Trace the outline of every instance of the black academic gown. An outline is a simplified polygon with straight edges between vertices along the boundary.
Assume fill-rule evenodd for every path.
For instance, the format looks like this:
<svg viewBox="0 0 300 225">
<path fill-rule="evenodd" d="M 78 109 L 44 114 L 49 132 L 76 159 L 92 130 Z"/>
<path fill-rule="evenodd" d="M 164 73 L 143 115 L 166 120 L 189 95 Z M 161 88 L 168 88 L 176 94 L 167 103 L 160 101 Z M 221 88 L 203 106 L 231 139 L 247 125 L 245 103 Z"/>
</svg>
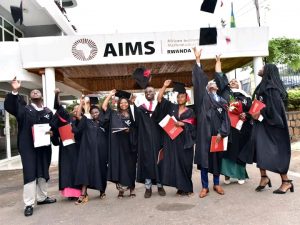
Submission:
<svg viewBox="0 0 300 225">
<path fill-rule="evenodd" d="M 223 157 L 240 164 L 245 165 L 245 163 L 240 160 L 239 157 L 243 149 L 249 140 L 251 135 L 252 126 L 251 122 L 252 118 L 248 113 L 249 110 L 252 104 L 252 101 L 250 97 L 244 95 L 241 91 L 239 93 L 238 88 L 235 92 L 229 88 L 228 79 L 226 75 L 222 73 L 215 73 L 215 80 L 219 90 L 217 93 L 222 97 L 229 103 L 233 99 L 242 103 L 242 108 L 246 115 L 246 119 L 243 124 L 241 130 L 237 130 L 235 127 L 231 127 L 228 141 L 228 145 L 227 150 L 224 154 Z"/>
<path fill-rule="evenodd" d="M 76 127 L 79 132 L 81 132 L 81 136 L 79 152 L 76 173 L 75 181 L 75 185 L 85 185 L 89 188 L 98 190 L 104 192 L 106 188 L 107 184 L 107 156 L 108 152 L 107 133 L 101 121 L 97 122 L 82 115 L 82 118 Z M 100 112 L 100 118 L 103 116 Z"/>
<path fill-rule="evenodd" d="M 161 180 L 163 185 L 174 187 L 181 191 L 188 192 L 193 192 L 192 174 L 193 164 L 195 131 L 195 116 L 193 110 L 188 108 L 179 117 L 179 105 L 171 103 L 171 102 L 163 98 L 160 104 L 158 104 L 157 108 L 160 118 L 164 118 L 168 114 L 175 117 L 179 121 L 184 122 L 183 132 L 178 135 L 173 141 L 166 132 L 163 132 L 163 158 L 161 168 Z M 182 120 L 191 121 L 189 122 L 185 122 Z"/>
<path fill-rule="evenodd" d="M 291 155 L 291 146 L 284 104 L 280 96 L 280 92 L 269 84 L 264 92 L 257 91 L 256 98 L 266 104 L 265 108 L 261 110 L 261 115 L 265 118 L 261 121 L 254 121 L 251 138 L 245 154 L 241 155 L 240 158 L 244 161 L 248 163 L 256 162 L 258 168 L 267 170 L 281 174 L 286 174 L 288 171 Z"/>
<path fill-rule="evenodd" d="M 237 130 L 236 128 L 232 127 L 231 128 L 228 143 L 228 147 L 226 152 L 224 152 L 224 158 L 230 159 L 232 161 L 243 165 L 246 163 L 244 163 L 239 159 L 239 155 L 240 155 L 242 150 L 250 139 L 252 127 L 251 121 L 252 123 L 251 115 L 247 114 L 251 106 L 252 102 L 251 98 L 244 95 L 243 93 L 239 92 L 231 92 L 231 96 L 237 101 L 240 101 L 242 104 L 243 112 L 247 113 L 246 114 L 246 119 L 243 124 L 241 130 Z"/>
<path fill-rule="evenodd" d="M 80 188 L 80 186 L 75 185 L 76 170 L 77 166 L 79 149 L 80 138 L 78 133 L 74 133 L 75 139 L 75 143 L 65 146 L 63 146 L 62 142 L 63 141 L 59 140 L 59 161 L 58 165 L 59 171 L 59 190 L 62 190 L 66 188 Z M 79 121 L 71 117 L 67 111 L 62 106 L 58 106 L 57 110 L 52 119 L 51 123 L 51 127 L 55 127 L 57 134 L 59 128 L 68 124 L 75 126 Z"/>
<path fill-rule="evenodd" d="M 50 109 L 45 107 L 43 111 L 38 111 L 31 105 L 27 105 L 23 99 L 20 95 L 14 95 L 10 93 L 7 94 L 5 99 L 4 106 L 5 110 L 11 114 L 16 117 L 18 124 L 18 149 L 21 157 L 23 168 L 23 173 L 24 185 L 31 182 L 38 178 L 44 178 L 47 182 L 49 179 L 49 168 L 51 161 L 51 145 L 42 147 L 34 148 L 32 132 L 32 126 L 35 124 L 39 124 L 50 123 L 53 114 Z"/>
<path fill-rule="evenodd" d="M 162 131 L 156 120 L 156 113 L 147 109 L 144 105 L 137 107 L 135 105 L 134 109 L 135 121 L 137 129 L 137 140 L 138 138 L 137 145 L 138 156 L 137 167 L 137 182 L 144 183 L 146 179 L 151 179 L 153 183 L 160 183 L 159 165 L 157 165 L 158 155 L 159 150 L 162 148 Z"/>
<path fill-rule="evenodd" d="M 137 143 L 136 132 L 132 114 L 130 109 L 130 118 L 125 118 L 118 112 L 109 108 L 108 108 L 105 113 L 106 122 L 110 123 L 109 124 L 109 142 L 108 165 L 108 180 L 117 184 L 131 188 L 135 188 L 136 170 L 137 154 L 136 147 Z M 112 133 L 115 129 L 113 128 L 129 128 L 129 132 L 123 131 Z"/>
<path fill-rule="evenodd" d="M 192 78 L 194 89 L 194 98 L 197 121 L 197 133 L 196 144 L 195 157 L 194 161 L 197 165 L 199 169 L 203 168 L 207 168 L 209 172 L 215 175 L 219 175 L 221 168 L 221 161 L 223 156 L 223 152 L 211 153 L 210 151 L 211 137 L 216 136 L 219 132 L 222 137 L 227 137 L 230 132 L 230 121 L 227 112 L 227 101 L 221 97 L 219 103 L 214 99 L 213 95 L 208 93 L 206 89 L 208 82 L 208 78 L 203 71 L 198 65 L 195 65 L 192 72 Z"/>
</svg>

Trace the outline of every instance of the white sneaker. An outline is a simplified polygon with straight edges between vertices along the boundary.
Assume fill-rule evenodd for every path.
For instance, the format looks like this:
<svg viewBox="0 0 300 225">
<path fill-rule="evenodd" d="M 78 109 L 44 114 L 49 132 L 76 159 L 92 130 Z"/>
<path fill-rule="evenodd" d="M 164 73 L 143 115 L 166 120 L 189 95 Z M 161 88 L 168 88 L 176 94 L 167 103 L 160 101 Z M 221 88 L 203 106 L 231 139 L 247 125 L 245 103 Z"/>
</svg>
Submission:
<svg viewBox="0 0 300 225">
<path fill-rule="evenodd" d="M 242 185 L 243 184 L 245 183 L 245 180 L 238 180 L 238 184 Z"/>
<path fill-rule="evenodd" d="M 225 178 L 224 180 L 224 184 L 228 184 L 227 185 L 231 183 L 230 178 L 228 179 Z"/>
</svg>

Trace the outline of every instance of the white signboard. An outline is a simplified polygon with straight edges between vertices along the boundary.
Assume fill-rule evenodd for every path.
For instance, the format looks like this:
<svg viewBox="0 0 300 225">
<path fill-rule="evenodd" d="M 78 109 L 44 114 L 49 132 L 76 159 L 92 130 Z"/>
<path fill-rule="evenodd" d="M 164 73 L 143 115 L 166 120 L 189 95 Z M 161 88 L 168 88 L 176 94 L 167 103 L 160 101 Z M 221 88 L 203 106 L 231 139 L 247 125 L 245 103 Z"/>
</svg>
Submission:
<svg viewBox="0 0 300 225">
<path fill-rule="evenodd" d="M 195 30 L 193 31 L 181 31 L 154 33 L 126 34 L 95 35 L 85 36 L 63 36 L 51 37 L 23 38 L 19 40 L 23 67 L 26 68 L 53 67 L 84 65 L 107 64 L 120 64 L 145 62 L 179 61 L 195 59 L 191 48 L 199 45 L 199 35 L 200 31 Z M 202 59 L 214 58 L 216 54 L 222 54 L 222 58 L 237 57 L 245 57 L 264 56 L 268 55 L 268 28 L 264 27 L 259 27 L 255 28 L 234 28 L 218 29 L 217 44 L 203 46 Z"/>
</svg>

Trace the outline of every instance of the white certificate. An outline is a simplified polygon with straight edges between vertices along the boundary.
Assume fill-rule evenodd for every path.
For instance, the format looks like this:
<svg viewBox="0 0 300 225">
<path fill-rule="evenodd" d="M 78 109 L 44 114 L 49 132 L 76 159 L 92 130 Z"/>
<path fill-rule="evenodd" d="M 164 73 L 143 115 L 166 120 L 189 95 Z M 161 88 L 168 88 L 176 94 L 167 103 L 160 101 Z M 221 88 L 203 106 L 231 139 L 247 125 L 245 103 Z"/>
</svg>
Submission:
<svg viewBox="0 0 300 225">
<path fill-rule="evenodd" d="M 45 134 L 50 131 L 50 127 L 49 124 L 34 124 L 32 128 L 33 138 L 34 142 L 34 146 L 35 148 L 45 146 L 49 146 L 51 144 L 50 139 L 50 134 Z"/>
</svg>

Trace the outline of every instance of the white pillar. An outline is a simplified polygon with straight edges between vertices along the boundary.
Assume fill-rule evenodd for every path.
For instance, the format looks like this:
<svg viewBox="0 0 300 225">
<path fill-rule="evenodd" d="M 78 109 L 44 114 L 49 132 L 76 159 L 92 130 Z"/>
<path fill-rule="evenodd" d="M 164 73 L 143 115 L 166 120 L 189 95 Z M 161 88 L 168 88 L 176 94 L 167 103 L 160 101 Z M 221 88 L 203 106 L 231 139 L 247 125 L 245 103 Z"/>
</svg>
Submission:
<svg viewBox="0 0 300 225">
<path fill-rule="evenodd" d="M 10 131 L 9 113 L 5 111 L 5 131 L 6 141 L 6 145 L 7 159 L 10 159 L 11 157 L 11 146 Z"/>
<path fill-rule="evenodd" d="M 44 101 L 44 105 L 53 111 L 54 107 L 54 103 L 55 93 L 54 94 L 55 88 L 55 69 L 53 68 L 45 68 L 45 72 L 44 79 L 45 85 L 43 82 L 43 87 Z M 59 150 L 58 146 L 56 146 L 52 145 L 52 155 L 51 164 L 53 165 L 57 165 L 58 159 L 58 154 Z"/>
<path fill-rule="evenodd" d="M 254 76 L 255 87 L 260 83 L 261 79 L 260 75 L 259 77 L 258 75 L 259 69 L 260 71 L 263 67 L 263 61 L 262 57 L 254 57 L 253 60 Z"/>
<path fill-rule="evenodd" d="M 44 104 L 51 110 L 53 110 L 54 104 L 55 92 L 54 94 L 55 88 L 55 69 L 53 68 L 45 68 L 45 92 L 43 89 L 43 93 L 45 93 L 44 99 L 46 100 Z"/>
<path fill-rule="evenodd" d="M 42 81 L 43 95 L 43 104 L 46 105 L 47 105 L 46 92 L 46 81 L 45 76 L 46 75 L 42 74 Z"/>
</svg>

